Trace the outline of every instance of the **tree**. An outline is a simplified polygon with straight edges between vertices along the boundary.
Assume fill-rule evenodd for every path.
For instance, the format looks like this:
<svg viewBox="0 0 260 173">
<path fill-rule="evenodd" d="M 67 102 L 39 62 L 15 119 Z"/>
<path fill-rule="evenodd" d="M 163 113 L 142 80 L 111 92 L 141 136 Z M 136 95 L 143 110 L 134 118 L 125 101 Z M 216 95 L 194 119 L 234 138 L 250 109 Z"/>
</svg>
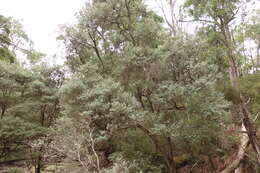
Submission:
<svg viewBox="0 0 260 173">
<path fill-rule="evenodd" d="M 28 37 L 23 28 L 22 24 L 18 21 L 13 19 L 14 18 L 8 17 L 8 18 L 1 15 L 0 16 L 0 60 L 3 60 L 8 62 L 13 63 L 16 61 L 16 52 L 20 52 L 24 54 L 30 52 L 27 50 L 32 48 L 32 42 Z"/>
<path fill-rule="evenodd" d="M 191 152 L 191 158 L 203 154 L 209 156 L 217 151 L 218 145 L 217 139 L 222 128 L 221 124 L 225 122 L 226 108 L 228 104 L 224 100 L 222 95 L 214 89 L 214 81 L 219 78 L 216 66 L 200 52 L 203 47 L 197 38 L 186 39 L 184 35 L 179 35 L 173 38 L 162 26 L 161 19 L 153 12 L 148 10 L 142 1 L 129 1 L 94 2 L 81 11 L 78 17 L 78 22 L 75 26 L 65 27 L 65 34 L 61 37 L 67 45 L 67 64 L 71 67 L 73 74 L 70 80 L 61 88 L 62 102 L 64 109 L 64 115 L 92 123 L 96 137 L 106 136 L 108 141 L 120 131 L 126 131 L 130 129 L 138 129 L 143 135 L 147 137 L 152 145 L 163 160 L 169 173 L 176 172 L 178 167 L 174 158 L 187 152 Z M 198 147 L 207 142 L 212 144 L 208 149 Z M 186 150 L 177 151 L 184 145 L 188 146 Z M 215 151 L 209 148 L 215 147 Z M 133 159 L 138 160 L 138 156 Z"/>
<path fill-rule="evenodd" d="M 29 120 L 29 114 L 25 112 L 22 112 L 20 105 L 24 100 L 24 93 L 27 91 L 29 83 L 31 82 L 33 77 L 30 72 L 18 64 L 14 63 L 0 62 L 0 93 L 1 121 L 0 129 L 1 133 L 1 161 L 7 160 L 14 154 L 18 155 L 18 152 L 24 154 L 24 149 L 27 149 L 27 142 L 42 135 L 44 130 L 44 129 L 38 126 L 34 122 Z M 19 155 L 16 157 L 20 157 Z"/>
<path fill-rule="evenodd" d="M 244 50 L 249 58 L 247 58 L 248 60 L 249 67 L 252 67 L 249 69 L 249 73 L 251 72 L 255 73 L 255 74 L 259 72 L 260 56 L 260 29 L 259 31 L 260 22 L 259 15 L 260 11 L 259 10 L 255 12 L 254 11 L 253 15 L 245 19 L 244 25 L 240 27 L 240 31 L 238 35 L 239 35 L 241 40 L 245 42 L 241 42 L 244 44 L 243 47 L 249 41 L 253 41 L 255 45 L 251 46 L 250 46 Z"/>
<path fill-rule="evenodd" d="M 228 62 L 229 66 L 229 77 L 233 87 L 237 90 L 239 86 L 238 82 L 239 76 L 239 70 L 238 61 L 239 63 L 238 56 L 236 52 L 236 45 L 231 28 L 231 22 L 234 21 L 239 11 L 239 5 L 244 2 L 239 0 L 227 1 L 220 0 L 208 1 L 203 0 L 199 1 L 187 0 L 185 4 L 186 8 L 188 9 L 189 13 L 195 20 L 203 22 L 213 26 L 216 28 L 216 33 L 219 33 L 219 37 L 222 45 L 226 48 L 226 56 L 222 57 Z M 255 129 L 253 124 L 250 118 L 250 113 L 246 105 L 246 101 L 243 95 L 240 93 L 240 101 L 239 106 L 242 122 L 242 130 L 245 126 L 248 136 L 249 140 L 256 154 L 259 164 L 260 162 L 260 153 L 259 146 L 257 142 Z M 230 167 L 232 167 L 230 170 L 236 169 L 239 165 L 240 161 L 243 156 L 238 156 L 238 162 L 237 160 Z M 245 151 L 244 145 L 241 145 L 240 149 Z M 244 155 L 244 152 L 238 152 L 243 155 Z M 245 143 L 242 140 L 241 143 Z"/>
<path fill-rule="evenodd" d="M 55 120 L 60 114 L 60 107 L 59 103 L 58 90 L 62 84 L 64 79 L 64 73 L 61 67 L 48 67 L 43 65 L 39 66 L 34 66 L 31 71 L 15 63 L 12 64 L 1 62 L 1 66 L 0 89 L 1 93 L 0 98 L 1 116 L 2 122 L 11 121 L 4 126 L 0 126 L 4 136 L 8 136 L 9 138 L 5 137 L 1 138 L 1 147 L 3 156 L 10 156 L 18 150 L 22 152 L 29 151 L 31 148 L 30 143 L 47 135 L 48 133 L 48 128 L 54 124 Z M 39 148 L 39 150 L 33 152 L 31 160 L 37 160 L 36 165 L 37 173 L 41 170 L 44 151 L 50 141 L 45 141 Z M 18 130 L 23 131 L 22 135 L 19 136 Z M 29 154 L 25 154 L 26 159 L 30 159 Z M 17 136 L 11 134 L 16 134 Z"/>
<path fill-rule="evenodd" d="M 6 60 L 10 62 L 14 62 L 14 55 L 9 49 L 10 41 L 11 43 L 10 36 L 10 30 L 11 28 L 10 19 L 7 18 L 1 15 L 0 16 L 0 41 L 0 53 L 1 60 Z"/>
<path fill-rule="evenodd" d="M 47 130 L 50 126 L 54 125 L 55 120 L 59 117 L 60 113 L 60 106 L 59 101 L 58 90 L 61 86 L 63 82 L 64 78 L 64 72 L 61 67 L 49 67 L 43 64 L 40 66 L 35 65 L 33 69 L 34 79 L 29 85 L 28 90 L 24 94 L 24 102 L 17 106 L 20 113 L 26 113 L 30 115 L 28 118 L 39 126 Z M 47 138 L 41 144 L 36 151 L 38 155 L 38 157 L 35 162 L 35 172 L 40 173 L 43 163 L 45 151 L 51 141 Z"/>
</svg>

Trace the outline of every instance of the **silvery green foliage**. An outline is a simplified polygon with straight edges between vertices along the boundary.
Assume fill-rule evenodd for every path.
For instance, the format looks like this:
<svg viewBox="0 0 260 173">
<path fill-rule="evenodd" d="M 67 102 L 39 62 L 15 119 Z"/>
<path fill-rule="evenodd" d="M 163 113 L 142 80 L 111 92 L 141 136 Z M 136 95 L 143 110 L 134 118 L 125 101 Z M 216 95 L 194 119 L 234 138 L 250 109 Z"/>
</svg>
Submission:
<svg viewBox="0 0 260 173">
<path fill-rule="evenodd" d="M 137 124 L 145 127 L 159 142 L 157 148 L 161 149 L 161 154 L 166 155 L 168 149 L 173 145 L 175 149 L 185 145 L 188 151 L 192 148 L 193 154 L 208 154 L 208 151 L 217 149 L 214 139 L 221 133 L 221 126 L 225 121 L 226 109 L 228 105 L 221 94 L 214 89 L 215 80 L 219 78 L 216 67 L 203 59 L 196 56 L 196 45 L 192 47 L 188 42 L 192 40 L 181 40 L 185 46 L 191 46 L 186 52 L 184 47 L 178 47 L 178 45 L 166 45 L 160 49 L 167 49 L 171 51 L 164 51 L 166 58 L 161 62 L 158 76 L 156 76 L 158 81 L 152 80 L 143 83 L 143 98 L 144 106 L 143 108 L 131 92 L 122 87 L 121 82 L 109 76 L 98 74 L 98 67 L 93 64 L 89 63 L 82 66 L 61 89 L 62 103 L 64 107 L 64 115 L 72 118 L 78 122 L 88 122 L 90 126 L 94 129 L 93 136 L 97 144 L 115 134 L 118 130 L 130 127 Z M 129 81 L 128 87 L 134 89 L 142 82 L 140 78 L 136 78 L 136 81 Z M 210 143 L 209 148 L 199 146 L 205 142 Z M 74 131 L 78 132 L 80 126 L 79 123 Z M 166 143 L 169 137 L 174 142 Z M 84 133 L 83 137 L 87 137 L 89 133 Z M 137 159 L 140 164 L 142 159 Z M 146 79 L 152 78 L 152 74 Z M 142 166 L 138 165 L 141 170 Z M 74 148 L 70 145 L 69 148 Z M 147 100 L 150 99 L 151 103 Z"/>
<path fill-rule="evenodd" d="M 13 142 L 26 142 L 27 140 L 32 138 L 41 136 L 45 134 L 46 130 L 46 129 L 37 126 L 37 125 L 24 120 L 18 117 L 14 117 L 8 116 L 10 117 L 5 117 L 1 119 L 0 126 L 0 139 L 1 144 L 3 143 L 7 143 L 7 142 L 11 144 Z M 4 154 L 4 153 L 5 152 L 1 153 Z"/>
<path fill-rule="evenodd" d="M 39 127 L 37 123 L 28 120 L 28 114 L 20 114 L 20 110 L 16 109 L 24 102 L 23 92 L 28 88 L 28 86 L 32 79 L 32 74 L 28 70 L 24 69 L 21 65 L 14 63 L 12 64 L 0 61 L 0 120 L 0 145 L 2 149 L 0 156 L 2 158 L 5 156 L 10 155 L 16 153 L 25 152 L 23 151 L 19 151 L 19 147 L 12 147 L 16 142 L 21 146 L 27 143 L 27 141 L 38 137 L 43 135 L 46 129 Z"/>
<path fill-rule="evenodd" d="M 2 154 L 0 154 L 1 159 L 5 160 L 6 158 L 17 157 L 22 157 L 29 158 L 32 156 L 41 155 L 42 160 L 46 158 L 45 152 L 48 147 L 48 141 L 41 139 L 49 133 L 47 128 L 53 123 L 55 118 L 59 115 L 59 103 L 57 95 L 56 96 L 59 80 L 59 75 L 56 75 L 57 69 L 48 67 L 32 69 L 30 70 L 17 63 L 10 64 L 4 62 L 0 62 L 0 107 L 1 111 L 0 136 L 0 146 L 2 149 Z"/>
<path fill-rule="evenodd" d="M 56 148 L 71 159 L 77 159 L 83 157 L 81 162 L 86 162 L 86 165 L 93 165 L 93 157 L 97 154 L 96 150 L 97 146 L 101 144 L 108 139 L 117 131 L 134 123 L 133 117 L 137 116 L 136 111 L 138 105 L 134 97 L 130 94 L 124 91 L 119 82 L 115 82 L 112 78 L 105 78 L 96 73 L 96 67 L 90 64 L 85 64 L 77 73 L 72 76 L 70 80 L 65 83 L 60 92 L 61 96 L 61 101 L 64 109 L 63 113 L 65 117 L 60 119 L 57 123 L 55 130 L 54 142 L 56 142 Z M 95 158 L 94 158 L 95 162 L 100 162 Z M 98 163 L 94 163 L 95 169 Z"/>
<path fill-rule="evenodd" d="M 153 12 L 148 10 L 141 1 L 113 1 L 95 2 L 79 13 L 77 25 L 67 28 L 63 39 L 68 47 L 67 62 L 73 73 L 70 79 L 63 86 L 60 91 L 64 115 L 78 121 L 85 121 L 90 123 L 90 127 L 94 128 L 94 137 L 98 142 L 101 137 L 103 140 L 110 139 L 122 130 L 126 133 L 132 133 L 127 129 L 136 128 L 142 133 L 144 138 L 148 138 L 150 142 L 156 149 L 157 154 L 141 151 L 147 158 L 162 157 L 169 170 L 174 164 L 174 156 L 189 152 L 193 154 L 209 154 L 210 149 L 213 153 L 217 147 L 216 139 L 222 131 L 221 126 L 225 121 L 228 104 L 220 93 L 214 89 L 215 81 L 221 77 L 218 73 L 217 67 L 211 59 L 210 54 L 201 53 L 203 42 L 195 37 L 189 37 L 181 34 L 172 38 L 168 32 L 162 28 L 161 23 Z M 130 161 L 137 160 L 141 163 L 141 158 L 126 158 L 127 154 L 122 151 L 124 158 Z M 208 148 L 202 147 L 203 142 L 213 144 Z M 137 156 L 138 151 L 134 151 L 132 156 Z M 141 170 L 147 170 L 148 163 L 146 169 L 139 165 Z"/>
<path fill-rule="evenodd" d="M 65 84 L 61 89 L 62 102 L 64 106 L 64 114 L 77 119 L 83 119 L 90 122 L 94 126 L 98 126 L 100 131 L 107 131 L 109 134 L 116 130 L 132 123 L 132 119 L 136 116 L 137 112 L 136 112 L 138 104 L 133 96 L 127 92 L 124 91 L 119 82 L 115 82 L 112 78 L 109 77 L 105 78 L 95 72 L 95 68 L 91 64 L 83 65 L 79 72 L 72 76 L 72 79 Z"/>
<path fill-rule="evenodd" d="M 211 139 L 218 136 L 221 131 L 221 123 L 224 123 L 228 114 L 227 109 L 229 105 L 224 99 L 223 95 L 214 89 L 215 82 L 222 76 L 217 72 L 217 67 L 199 53 L 201 47 L 195 43 L 193 38 L 188 39 L 180 38 L 179 39 L 173 40 L 161 47 L 161 49 L 165 55 L 164 63 L 161 64 L 161 76 L 160 82 L 154 83 L 150 90 L 151 90 L 150 99 L 153 100 L 153 106 L 154 112 L 148 115 L 152 125 L 151 130 L 156 134 L 166 134 L 174 141 L 189 141 L 188 145 L 196 145 L 205 140 L 212 144 Z"/>
<path fill-rule="evenodd" d="M 132 1 L 128 0 L 113 0 L 107 1 L 88 3 L 78 14 L 78 22 L 76 25 L 64 27 L 64 32 L 59 38 L 64 41 L 67 49 L 67 63 L 72 70 L 76 70 L 79 66 L 88 62 L 94 62 L 104 71 L 116 75 L 117 72 L 122 70 L 124 66 L 120 66 L 126 62 L 136 65 L 141 64 L 130 60 L 136 60 L 141 62 L 146 61 L 147 55 L 151 54 L 151 49 L 156 47 L 162 40 L 160 37 L 161 33 L 164 29 L 160 24 L 162 23 L 162 19 L 152 11 L 147 8 L 143 0 Z"/>
</svg>

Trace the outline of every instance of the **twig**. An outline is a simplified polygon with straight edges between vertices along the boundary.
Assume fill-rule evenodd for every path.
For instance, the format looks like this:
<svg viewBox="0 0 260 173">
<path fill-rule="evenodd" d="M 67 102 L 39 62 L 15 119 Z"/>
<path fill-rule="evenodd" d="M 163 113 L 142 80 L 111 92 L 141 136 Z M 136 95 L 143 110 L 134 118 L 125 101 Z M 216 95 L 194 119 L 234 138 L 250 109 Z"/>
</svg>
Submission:
<svg viewBox="0 0 260 173">
<path fill-rule="evenodd" d="M 198 161 L 191 167 L 190 172 L 191 172 L 194 167 L 200 162 Z"/>
</svg>

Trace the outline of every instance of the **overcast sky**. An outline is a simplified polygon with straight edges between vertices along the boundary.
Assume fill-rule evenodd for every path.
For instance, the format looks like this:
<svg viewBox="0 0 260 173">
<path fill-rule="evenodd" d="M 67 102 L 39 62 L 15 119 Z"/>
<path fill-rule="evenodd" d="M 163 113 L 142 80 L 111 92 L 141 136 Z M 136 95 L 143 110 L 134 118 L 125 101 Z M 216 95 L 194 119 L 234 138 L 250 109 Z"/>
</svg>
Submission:
<svg viewBox="0 0 260 173">
<path fill-rule="evenodd" d="M 69 23 L 75 21 L 75 15 L 84 5 L 85 0 L 0 0 L 0 14 L 6 16 L 11 16 L 16 19 L 20 20 L 23 25 L 26 32 L 35 44 L 35 48 L 40 51 L 50 56 L 57 54 L 60 58 L 63 50 L 60 46 L 56 39 L 57 35 L 58 37 L 59 25 Z M 259 0 L 253 0 L 259 2 L 250 6 L 252 7 L 259 8 L 260 5 Z M 149 6 L 155 10 L 155 8 L 158 4 L 154 3 L 150 3 Z"/>
<path fill-rule="evenodd" d="M 75 15 L 84 5 L 85 0 L 0 0 L 0 14 L 9 17 L 13 17 L 19 20 L 23 25 L 26 32 L 29 36 L 31 40 L 35 43 L 35 47 L 37 50 L 47 54 L 49 56 L 56 54 L 59 58 L 61 54 L 62 55 L 64 50 L 61 47 L 60 43 L 55 40 L 58 35 L 59 25 L 69 23 L 75 21 Z M 60 61 L 59 59 L 55 62 Z"/>
<path fill-rule="evenodd" d="M 16 19 L 20 20 L 23 25 L 26 32 L 35 44 L 36 49 L 51 56 L 55 54 L 61 54 L 62 49 L 60 49 L 56 38 L 58 35 L 59 25 L 71 22 L 71 21 L 75 20 L 75 13 L 79 11 L 83 7 L 85 0 L 0 0 L 0 14 L 6 16 L 11 16 Z"/>
</svg>

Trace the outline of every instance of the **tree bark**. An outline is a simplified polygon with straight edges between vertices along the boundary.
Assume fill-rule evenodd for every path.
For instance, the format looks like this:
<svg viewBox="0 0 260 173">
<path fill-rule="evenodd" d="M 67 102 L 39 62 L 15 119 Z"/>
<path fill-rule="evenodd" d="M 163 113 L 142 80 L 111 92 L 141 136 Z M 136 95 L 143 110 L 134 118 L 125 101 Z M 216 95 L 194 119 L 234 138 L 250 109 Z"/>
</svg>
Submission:
<svg viewBox="0 0 260 173">
<path fill-rule="evenodd" d="M 250 143 L 251 143 L 252 147 L 256 153 L 257 161 L 258 161 L 258 165 L 260 165 L 260 150 L 259 146 L 257 142 L 256 130 L 252 123 L 251 124 L 250 117 L 250 113 L 247 108 L 246 106 L 244 97 L 241 94 L 240 98 L 241 102 L 240 106 L 240 110 L 243 116 L 243 123 L 245 126 L 249 139 Z"/>
<path fill-rule="evenodd" d="M 236 60 L 235 50 L 235 45 L 232 40 L 232 38 L 228 24 L 228 23 L 223 22 L 220 28 L 223 35 L 225 39 L 224 41 L 224 45 L 225 45 L 228 51 L 229 69 L 230 79 L 232 87 L 236 90 L 239 91 L 239 83 L 238 84 L 239 76 L 239 72 Z M 254 126 L 250 119 L 250 113 L 247 107 L 246 106 L 246 102 L 242 94 L 239 92 L 240 94 L 240 101 L 239 105 L 241 117 L 242 119 L 242 123 L 245 128 L 247 132 L 248 138 L 257 156 L 258 163 L 260 166 L 260 150 L 257 141 L 256 131 L 254 130 Z M 242 151 L 240 152 L 244 152 L 246 151 L 242 148 L 238 150 Z M 242 161 L 243 157 L 239 160 Z M 245 154 L 239 153 L 243 155 Z M 241 145 L 239 146 L 242 146 L 242 142 Z"/>
<path fill-rule="evenodd" d="M 4 105 L 2 108 L 1 115 L 1 119 L 3 119 L 6 109 L 6 107 Z"/>
<path fill-rule="evenodd" d="M 40 155 L 37 159 L 37 161 L 35 167 L 35 173 L 41 173 L 41 161 L 42 159 Z"/>
<path fill-rule="evenodd" d="M 170 173 L 177 173 L 177 170 L 176 165 L 174 161 L 172 156 L 171 155 L 172 158 L 167 158 L 167 165 L 169 172 Z"/>
<path fill-rule="evenodd" d="M 166 150 L 169 150 L 165 152 L 167 152 L 167 156 L 166 160 L 167 158 L 167 162 L 168 168 L 170 173 L 177 173 L 177 169 L 176 164 L 173 158 L 173 150 L 172 141 L 170 137 L 165 137 L 168 145 L 169 147 L 170 148 Z"/>
<path fill-rule="evenodd" d="M 230 173 L 235 170 L 236 171 L 239 171 L 239 166 L 241 162 L 245 155 L 246 149 L 249 143 L 249 139 L 247 134 L 242 133 L 241 135 L 240 142 L 239 150 L 235 159 L 232 163 L 228 165 L 225 169 L 220 172 L 223 173 Z M 244 125 L 242 123 L 241 130 L 243 133 L 246 129 Z M 235 172 L 237 173 L 239 172 Z"/>
<path fill-rule="evenodd" d="M 254 73 L 258 73 L 260 70 L 260 41 L 259 39 L 257 46 L 257 53 L 256 66 L 256 72 Z"/>
<path fill-rule="evenodd" d="M 244 173 L 244 169 L 243 168 L 244 164 L 242 163 L 240 163 L 239 167 L 236 169 L 234 173 Z"/>
</svg>

